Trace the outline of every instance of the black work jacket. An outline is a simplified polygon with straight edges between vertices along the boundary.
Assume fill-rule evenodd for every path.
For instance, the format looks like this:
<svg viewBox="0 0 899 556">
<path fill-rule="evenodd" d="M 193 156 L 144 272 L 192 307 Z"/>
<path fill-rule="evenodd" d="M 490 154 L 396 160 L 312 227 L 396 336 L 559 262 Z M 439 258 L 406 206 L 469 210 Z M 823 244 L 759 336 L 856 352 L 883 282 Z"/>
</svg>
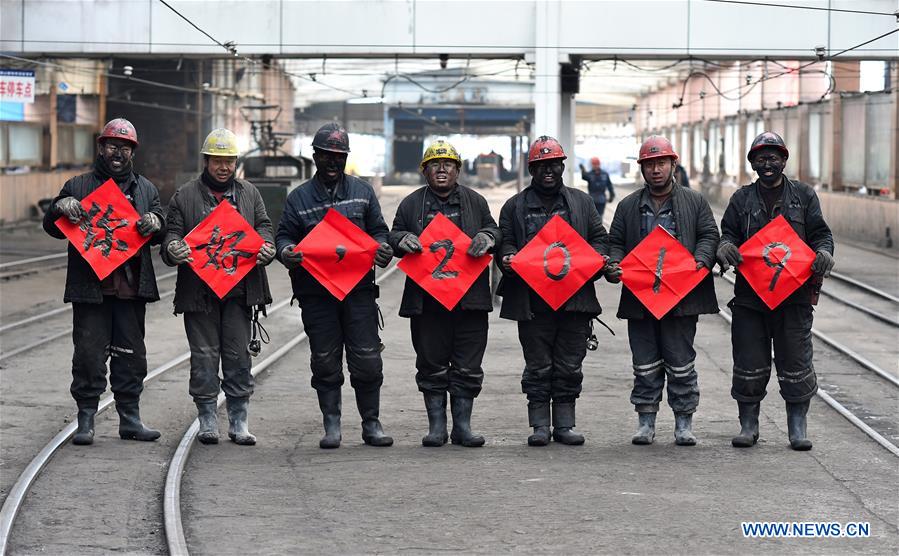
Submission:
<svg viewBox="0 0 899 556">
<path fill-rule="evenodd" d="M 409 232 L 419 237 L 430 221 L 428 217 L 430 212 L 426 206 L 428 196 L 428 187 L 424 186 L 413 192 L 401 201 L 396 213 L 392 229 L 389 234 L 388 241 L 398 258 L 405 255 L 399 248 L 399 243 Z M 490 213 L 489 207 L 484 197 L 470 188 L 462 185 L 458 185 L 455 191 L 459 193 L 461 229 L 470 237 L 474 237 L 477 233 L 483 232 L 492 236 L 497 247 L 501 240 L 498 226 Z M 489 269 L 485 269 L 460 300 L 455 309 L 492 311 L 489 277 Z M 422 314 L 423 296 L 430 295 L 407 276 L 399 312 L 400 316 L 409 317 Z"/>
<path fill-rule="evenodd" d="M 697 262 L 701 262 L 712 272 L 720 236 L 709 203 L 699 192 L 675 185 L 671 198 L 676 228 L 675 237 L 693 255 Z M 645 195 L 649 195 L 647 186 L 630 194 L 619 202 L 610 228 L 611 260 L 619 262 L 642 241 L 640 206 Z M 711 272 L 667 314 L 674 316 L 685 316 L 715 313 L 719 311 Z M 655 318 L 627 287 L 622 287 L 617 317 L 625 319 Z"/>
<path fill-rule="evenodd" d="M 799 237 L 814 251 L 824 250 L 833 255 L 834 245 L 832 233 L 824 219 L 819 200 L 813 188 L 805 183 L 790 180 L 784 175 L 784 188 L 780 209 L 775 211 L 774 217 L 782 214 Z M 732 195 L 721 222 L 722 242 L 729 242 L 739 247 L 773 219 L 769 214 L 759 191 L 762 186 L 758 180 L 751 184 L 744 186 Z M 732 302 L 744 306 L 767 311 L 767 306 L 757 295 L 742 275 L 738 271 L 734 291 L 735 296 Z M 787 304 L 811 304 L 814 286 L 807 281 L 782 303 Z"/>
<path fill-rule="evenodd" d="M 168 266 L 175 266 L 168 254 L 167 246 L 173 241 L 180 240 L 205 219 L 216 206 L 215 199 L 198 176 L 181 186 L 170 201 L 168 215 L 169 227 L 161 248 L 162 259 Z M 175 314 L 187 312 L 209 312 L 212 308 L 212 300 L 218 297 L 186 263 L 178 265 L 174 309 Z M 246 180 L 234 179 L 235 208 L 266 242 L 273 243 L 272 223 L 267 214 L 261 195 L 255 186 Z M 261 266 L 255 266 L 240 282 L 235 288 L 243 287 L 245 307 L 270 305 L 272 299 L 265 269 Z M 225 198 L 220 202 L 230 202 Z"/>
<path fill-rule="evenodd" d="M 160 231 L 154 234 L 135 256 L 140 259 L 137 293 L 138 298 L 150 302 L 160 300 L 151 255 L 150 246 L 161 242 L 166 232 L 166 219 L 160 204 L 158 191 L 155 185 L 143 176 L 132 174 L 129 186 L 132 198 L 131 203 L 139 214 L 153 213 L 159 218 L 162 225 Z M 101 282 L 91 267 L 73 245 L 69 244 L 67 272 L 64 297 L 65 302 L 101 304 L 103 300 Z M 62 214 L 55 210 L 57 201 L 66 197 L 72 197 L 81 200 L 102 185 L 108 179 L 93 171 L 72 178 L 65 183 L 61 191 L 51 202 L 50 207 L 43 219 L 43 228 L 50 236 L 65 240 L 65 236 L 54 223 Z"/>
<path fill-rule="evenodd" d="M 595 203 L 601 203 L 611 202 L 614 198 L 615 194 L 612 182 L 608 173 L 602 169 L 596 170 L 582 171 L 582 179 L 588 182 L 588 192 Z M 605 193 L 608 192 L 608 200 Z"/>
<path fill-rule="evenodd" d="M 372 187 L 362 179 L 345 174 L 342 180 L 336 187 L 333 200 L 323 184 L 320 184 L 317 173 L 313 178 L 294 189 L 288 196 L 276 236 L 276 244 L 277 256 L 280 260 L 282 250 L 287 246 L 297 244 L 322 220 L 329 209 L 333 208 L 347 218 L 379 243 L 386 242 L 389 230 L 382 215 L 379 203 Z M 294 297 L 332 295 L 304 267 L 297 267 L 289 271 Z M 350 293 L 365 289 L 374 289 L 377 294 L 378 289 L 375 283 L 374 268 L 364 276 Z"/>
<path fill-rule="evenodd" d="M 534 316 L 530 296 L 531 288 L 516 274 L 506 274 L 502 266 L 502 258 L 506 255 L 513 255 L 523 248 L 531 238 L 527 234 L 525 225 L 527 206 L 526 195 L 534 186 L 530 185 L 521 192 L 510 198 L 501 209 L 499 226 L 501 235 L 500 248 L 495 252 L 496 263 L 504 274 L 500 282 L 497 293 L 503 297 L 503 301 L 500 314 L 502 318 L 519 321 L 531 320 Z M 569 224 L 599 253 L 604 256 L 608 255 L 608 235 L 600 219 L 592 198 L 584 192 L 563 185 L 560 190 L 569 212 Z M 558 311 L 585 313 L 594 316 L 601 314 L 601 307 L 597 298 L 593 280 L 588 280 Z"/>
</svg>

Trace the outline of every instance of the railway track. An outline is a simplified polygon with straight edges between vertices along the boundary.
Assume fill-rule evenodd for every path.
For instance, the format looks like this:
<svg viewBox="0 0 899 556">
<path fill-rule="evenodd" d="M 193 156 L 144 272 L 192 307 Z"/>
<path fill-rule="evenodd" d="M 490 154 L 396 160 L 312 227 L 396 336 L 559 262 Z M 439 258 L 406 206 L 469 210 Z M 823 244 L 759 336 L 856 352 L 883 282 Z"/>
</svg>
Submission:
<svg viewBox="0 0 899 556">
<path fill-rule="evenodd" d="M 66 264 L 65 260 L 59 261 L 67 256 L 66 252 L 56 253 L 1 263 L 0 264 L 0 281 L 14 280 L 50 270 L 56 270 L 65 268 Z"/>
</svg>

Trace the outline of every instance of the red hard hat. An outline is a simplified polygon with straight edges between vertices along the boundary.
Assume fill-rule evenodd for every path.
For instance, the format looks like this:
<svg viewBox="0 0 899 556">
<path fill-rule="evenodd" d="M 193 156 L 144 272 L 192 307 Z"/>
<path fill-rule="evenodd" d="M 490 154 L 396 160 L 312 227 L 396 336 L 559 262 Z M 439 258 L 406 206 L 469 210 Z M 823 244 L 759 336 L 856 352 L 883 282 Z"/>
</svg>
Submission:
<svg viewBox="0 0 899 556">
<path fill-rule="evenodd" d="M 126 119 L 122 118 L 116 118 L 108 122 L 104 127 L 97 141 L 105 139 L 121 139 L 132 142 L 135 148 L 139 145 L 136 131 L 132 123 Z"/>
<path fill-rule="evenodd" d="M 785 158 L 789 158 L 789 152 L 782 138 L 776 133 L 768 131 L 765 131 L 754 139 L 747 154 L 747 159 L 751 160 L 753 152 L 763 148 L 770 147 L 775 148 L 781 151 Z"/>
<path fill-rule="evenodd" d="M 670 141 L 663 136 L 653 135 L 646 139 L 641 146 L 639 152 L 639 156 L 637 162 L 641 163 L 646 160 L 664 157 L 672 157 L 676 162 L 679 158 Z"/>
<path fill-rule="evenodd" d="M 592 157 L 591 160 L 591 165 L 598 166 L 600 166 L 600 159 L 597 157 Z"/>
<path fill-rule="evenodd" d="M 535 142 L 531 145 L 528 156 L 528 165 L 544 160 L 555 159 L 561 159 L 563 160 L 567 158 L 560 144 L 556 139 L 545 135 L 537 138 Z"/>
</svg>

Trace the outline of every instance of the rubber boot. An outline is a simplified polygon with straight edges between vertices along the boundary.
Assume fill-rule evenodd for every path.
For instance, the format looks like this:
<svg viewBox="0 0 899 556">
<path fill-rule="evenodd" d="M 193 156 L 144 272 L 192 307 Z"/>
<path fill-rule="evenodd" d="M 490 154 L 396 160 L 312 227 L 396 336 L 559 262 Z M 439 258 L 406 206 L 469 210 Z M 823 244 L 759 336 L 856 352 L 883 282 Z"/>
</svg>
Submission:
<svg viewBox="0 0 899 556">
<path fill-rule="evenodd" d="M 217 418 L 217 403 L 213 400 L 195 401 L 198 413 L 199 425 L 199 431 L 197 437 L 201 444 L 218 444 L 219 440 L 219 434 Z"/>
<path fill-rule="evenodd" d="M 529 446 L 544 446 L 548 445 L 550 438 L 550 405 L 546 402 L 539 402 L 529 401 L 528 408 L 529 425 L 532 427 L 534 432 L 528 437 L 527 441 Z"/>
<path fill-rule="evenodd" d="M 235 444 L 251 446 L 256 444 L 256 437 L 248 431 L 248 398 L 226 398 L 227 410 L 229 422 L 229 427 L 228 436 Z"/>
<path fill-rule="evenodd" d="M 388 447 L 393 445 L 393 438 L 384 434 L 379 418 L 379 405 L 380 389 L 366 391 L 355 390 L 357 407 L 362 420 L 362 437 L 365 444 L 378 447 Z"/>
<path fill-rule="evenodd" d="M 694 446 L 696 443 L 696 438 L 692 431 L 692 413 L 675 413 L 675 444 L 681 446 Z"/>
<path fill-rule="evenodd" d="M 485 440 L 483 436 L 474 434 L 471 430 L 470 423 L 473 406 L 473 399 L 463 397 L 451 396 L 451 409 L 453 420 L 451 439 L 452 444 L 468 447 L 480 447 L 485 444 Z"/>
<path fill-rule="evenodd" d="M 553 426 L 552 437 L 554 441 L 568 445 L 580 445 L 584 444 L 585 440 L 584 436 L 573 431 L 575 424 L 575 402 L 561 403 L 563 402 L 554 402 L 552 406 L 552 422 Z"/>
<path fill-rule="evenodd" d="M 145 427 L 140 418 L 138 402 L 116 402 L 116 409 L 120 419 L 119 424 L 119 435 L 121 439 L 144 441 L 154 441 L 161 436 L 159 431 Z"/>
<path fill-rule="evenodd" d="M 92 445 L 94 437 L 94 419 L 98 408 L 96 403 L 88 403 L 83 405 L 79 404 L 77 416 L 77 428 L 72 440 L 72 443 L 76 445 Z"/>
<path fill-rule="evenodd" d="M 339 447 L 342 440 L 340 418 L 341 420 L 342 399 L 341 390 L 339 389 L 324 391 L 317 391 L 318 399 L 323 421 L 324 434 L 319 443 L 320 449 L 335 449 Z"/>
<path fill-rule="evenodd" d="M 436 393 L 425 392 L 423 396 L 429 424 L 429 431 L 427 435 L 422 438 L 422 445 L 426 447 L 439 447 L 445 445 L 448 439 L 447 426 L 447 417 L 446 413 L 447 405 L 446 393 L 434 394 Z"/>
<path fill-rule="evenodd" d="M 642 412 L 638 414 L 638 428 L 632 439 L 632 444 L 639 445 L 648 445 L 653 443 L 655 434 L 655 430 L 656 412 Z"/>
<path fill-rule="evenodd" d="M 797 403 L 786 402 L 786 406 L 788 422 L 788 431 L 791 448 L 798 451 L 806 451 L 812 449 L 812 443 L 806 436 L 807 423 L 806 416 L 811 401 Z"/>
<path fill-rule="evenodd" d="M 740 434 L 732 438 L 732 447 L 747 448 L 755 445 L 759 437 L 759 423 L 760 403 L 754 403 L 738 402 L 739 419 L 741 428 Z"/>
</svg>

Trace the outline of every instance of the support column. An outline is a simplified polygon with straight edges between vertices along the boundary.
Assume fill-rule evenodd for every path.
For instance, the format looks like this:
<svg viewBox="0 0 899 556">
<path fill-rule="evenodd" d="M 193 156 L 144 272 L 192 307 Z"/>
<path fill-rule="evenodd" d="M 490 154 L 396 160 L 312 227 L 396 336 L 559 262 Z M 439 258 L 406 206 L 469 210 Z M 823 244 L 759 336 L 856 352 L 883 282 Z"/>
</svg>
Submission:
<svg viewBox="0 0 899 556">
<path fill-rule="evenodd" d="M 535 2 L 536 19 L 535 82 L 534 92 L 535 120 L 533 130 L 534 137 L 544 135 L 558 137 L 560 130 L 560 108 L 561 110 L 559 51 L 557 47 L 560 37 L 559 2 L 553 0 Z"/>
<path fill-rule="evenodd" d="M 574 155 L 575 135 L 575 103 L 574 94 L 566 93 L 561 93 L 560 112 L 560 128 L 558 138 L 562 145 L 568 157 L 564 177 L 564 183 L 573 187 L 576 183 L 580 183 L 575 181 L 575 171 L 577 167 L 576 159 Z"/>
<path fill-rule="evenodd" d="M 49 98 L 49 129 L 50 149 L 49 166 L 51 170 L 56 169 L 58 162 L 58 120 L 57 89 L 58 85 L 57 76 L 55 71 L 51 71 Z"/>
<path fill-rule="evenodd" d="M 385 184 L 394 173 L 393 155 L 394 145 L 394 122 L 389 113 L 390 109 L 385 103 L 383 111 L 384 116 L 383 125 L 385 144 L 384 162 Z"/>
<path fill-rule="evenodd" d="M 893 199 L 897 199 L 897 190 L 899 190 L 899 153 L 899 120 L 899 96 L 894 92 L 892 96 L 890 123 L 890 148 L 893 155 L 891 156 L 889 174 L 887 180 L 887 186 L 890 190 L 889 197 Z M 887 63 L 887 71 L 889 71 L 890 83 L 894 88 L 899 82 L 899 62 L 892 61 Z"/>
</svg>

